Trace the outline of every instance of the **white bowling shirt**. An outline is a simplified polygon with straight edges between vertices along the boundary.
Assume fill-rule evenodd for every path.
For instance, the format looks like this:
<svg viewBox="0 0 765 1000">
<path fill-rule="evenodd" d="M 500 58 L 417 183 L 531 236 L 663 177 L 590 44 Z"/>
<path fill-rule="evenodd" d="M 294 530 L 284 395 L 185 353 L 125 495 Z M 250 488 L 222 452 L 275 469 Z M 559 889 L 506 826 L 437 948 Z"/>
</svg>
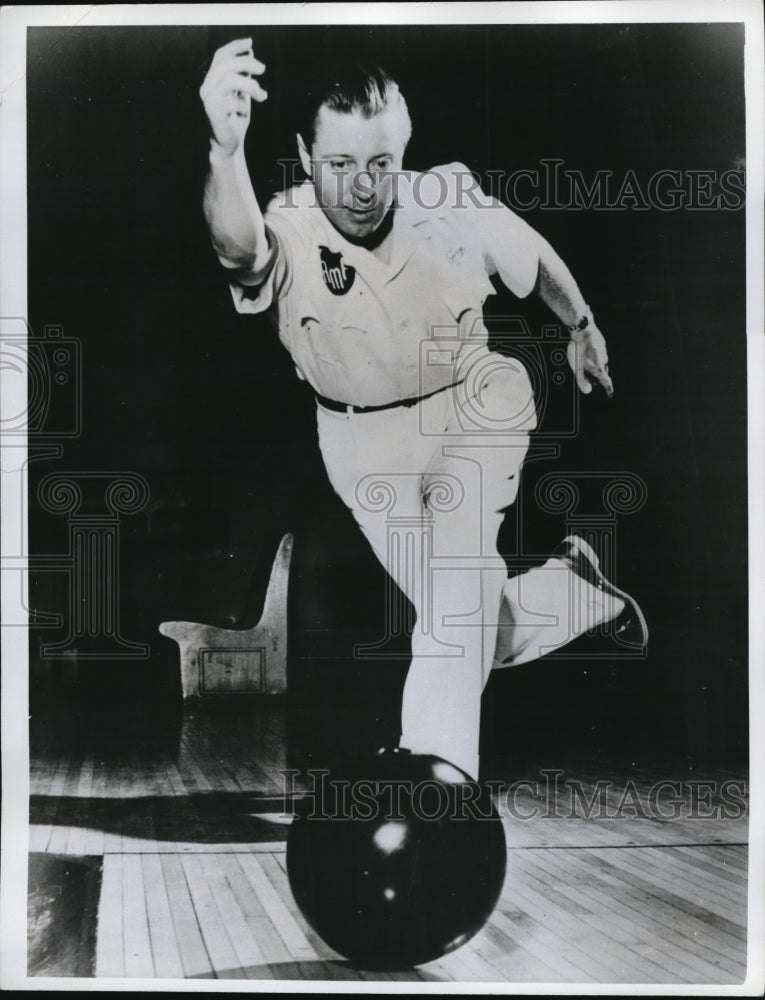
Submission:
<svg viewBox="0 0 765 1000">
<path fill-rule="evenodd" d="M 523 298 L 533 289 L 537 275 L 541 238 L 529 225 L 500 203 L 476 189 L 466 194 L 468 169 L 457 163 L 398 178 L 390 264 L 346 240 L 332 225 L 319 207 L 310 181 L 274 197 L 265 212 L 265 223 L 278 251 L 276 261 L 265 281 L 256 287 L 234 284 L 232 290 L 237 310 L 246 314 L 275 309 L 280 339 L 291 354 L 299 375 L 321 394 L 334 400 L 359 405 L 377 405 L 432 392 L 461 379 L 468 361 L 485 352 L 488 335 L 482 320 L 482 303 L 494 291 L 488 276 L 496 273 L 513 293 Z"/>
</svg>

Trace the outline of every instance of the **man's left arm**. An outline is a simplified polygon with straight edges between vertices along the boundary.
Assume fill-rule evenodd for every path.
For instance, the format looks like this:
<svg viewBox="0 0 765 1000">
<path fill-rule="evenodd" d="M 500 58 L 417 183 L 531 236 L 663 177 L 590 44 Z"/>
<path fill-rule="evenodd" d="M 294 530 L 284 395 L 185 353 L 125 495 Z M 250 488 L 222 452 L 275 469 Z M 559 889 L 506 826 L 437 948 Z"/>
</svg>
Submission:
<svg viewBox="0 0 765 1000">
<path fill-rule="evenodd" d="M 599 330 L 570 270 L 549 243 L 524 220 L 500 201 L 476 187 L 469 190 L 470 201 L 476 210 L 470 219 L 481 236 L 485 261 L 491 273 L 497 273 L 504 285 L 521 298 L 534 291 L 567 327 L 571 336 L 567 349 L 569 363 L 575 375 L 579 389 L 586 394 L 591 393 L 593 382 L 601 385 L 610 397 L 613 393 L 613 385 L 608 372 L 608 356 L 604 337 Z M 451 168 L 455 176 L 468 174 L 467 167 L 454 163 Z"/>
<path fill-rule="evenodd" d="M 592 381 L 602 385 L 609 397 L 613 395 L 613 384 L 608 373 L 608 358 L 605 340 L 598 328 L 573 276 L 564 262 L 547 241 L 540 238 L 538 272 L 534 290 L 545 303 L 567 327 L 572 337 L 568 345 L 568 361 L 574 373 L 580 390 L 587 395 L 592 391 Z"/>
</svg>

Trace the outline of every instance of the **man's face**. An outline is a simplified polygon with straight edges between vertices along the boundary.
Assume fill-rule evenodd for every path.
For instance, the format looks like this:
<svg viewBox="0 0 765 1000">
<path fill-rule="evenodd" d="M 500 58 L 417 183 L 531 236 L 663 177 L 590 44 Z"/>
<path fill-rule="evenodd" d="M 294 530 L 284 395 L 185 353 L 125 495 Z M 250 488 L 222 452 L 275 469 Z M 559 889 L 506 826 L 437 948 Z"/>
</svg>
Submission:
<svg viewBox="0 0 765 1000">
<path fill-rule="evenodd" d="M 344 234 L 354 238 L 362 238 L 374 232 L 380 224 L 393 200 L 395 192 L 395 178 L 401 167 L 405 143 L 403 139 L 405 124 L 401 110 L 393 107 L 367 119 L 360 112 L 338 113 L 323 106 L 319 110 L 309 164 L 305 149 L 301 146 L 301 158 L 312 179 L 319 203 L 334 226 Z"/>
</svg>

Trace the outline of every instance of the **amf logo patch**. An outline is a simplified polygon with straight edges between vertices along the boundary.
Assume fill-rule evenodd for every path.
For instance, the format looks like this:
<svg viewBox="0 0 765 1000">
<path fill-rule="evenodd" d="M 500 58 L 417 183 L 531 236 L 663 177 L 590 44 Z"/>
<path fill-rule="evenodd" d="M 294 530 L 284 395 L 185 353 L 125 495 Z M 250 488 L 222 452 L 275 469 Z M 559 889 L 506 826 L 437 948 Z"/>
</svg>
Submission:
<svg viewBox="0 0 765 1000">
<path fill-rule="evenodd" d="M 320 257 L 323 280 L 328 289 L 335 295 L 344 295 L 350 290 L 354 282 L 356 272 L 354 268 L 343 261 L 341 253 L 334 253 L 325 246 L 319 245 Z"/>
</svg>

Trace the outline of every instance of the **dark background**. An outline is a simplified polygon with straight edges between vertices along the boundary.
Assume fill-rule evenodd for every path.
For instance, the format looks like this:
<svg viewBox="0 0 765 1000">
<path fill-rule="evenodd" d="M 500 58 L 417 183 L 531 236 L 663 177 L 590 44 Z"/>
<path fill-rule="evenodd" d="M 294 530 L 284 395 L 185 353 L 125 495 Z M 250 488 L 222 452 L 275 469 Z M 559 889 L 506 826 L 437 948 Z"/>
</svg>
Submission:
<svg viewBox="0 0 765 1000">
<path fill-rule="evenodd" d="M 382 637 L 385 576 L 326 480 L 316 442 L 312 398 L 265 319 L 237 316 L 211 249 L 200 209 L 208 135 L 198 90 L 213 52 L 222 42 L 253 34 L 256 53 L 267 65 L 268 102 L 254 109 L 247 153 L 261 199 L 283 186 L 278 159 L 295 157 L 293 115 L 308 65 L 318 56 L 371 52 L 402 85 L 415 128 L 405 165 L 418 169 L 459 159 L 478 172 L 538 167 L 540 159 L 554 156 L 589 179 L 601 168 L 647 180 L 658 169 L 721 171 L 741 166 L 745 152 L 742 26 L 719 24 L 674 25 L 199 28 L 31 28 L 27 39 L 29 320 L 36 337 L 51 323 L 82 343 L 82 434 L 66 442 L 62 458 L 30 465 L 31 549 L 38 554 L 66 552 L 67 520 L 39 508 L 35 486 L 48 472 L 130 470 L 145 476 L 152 493 L 147 509 L 121 521 L 121 630 L 125 638 L 151 644 L 148 661 L 82 663 L 76 670 L 40 659 L 39 645 L 65 637 L 65 629 L 31 630 L 32 709 L 53 703 L 83 718 L 150 717 L 159 725 L 178 707 L 177 648 L 156 633 L 161 620 L 179 619 L 245 627 L 255 623 L 278 540 L 287 529 L 296 534 L 290 593 L 290 700 L 304 741 L 342 740 L 349 747 L 395 739 L 407 644 L 400 637 L 378 661 L 354 659 L 353 645 Z M 522 486 L 523 516 L 520 537 L 511 516 L 501 536 L 503 552 L 542 560 L 566 532 L 565 517 L 537 510 L 533 490 L 542 476 L 558 470 L 629 471 L 647 483 L 647 504 L 618 523 L 618 582 L 639 597 L 652 630 L 647 660 L 620 660 L 609 640 L 584 640 L 565 651 L 579 658 L 541 661 L 493 676 L 484 697 L 483 758 L 562 766 L 575 757 L 640 761 L 673 756 L 697 763 L 743 762 L 747 753 L 747 584 L 745 278 L 744 210 L 584 211 L 540 208 L 523 214 L 568 261 L 608 341 L 616 395 L 611 401 L 599 392 L 580 402 L 580 434 L 559 439 L 560 457 L 529 459 Z M 61 613 L 68 602 L 63 574 L 46 571 L 31 576 L 32 610 Z M 523 316 L 533 335 L 554 319 L 539 304 L 503 293 L 491 301 L 492 314 Z M 549 442 L 567 421 L 573 394 L 569 378 L 550 392 L 542 428 Z"/>
</svg>

